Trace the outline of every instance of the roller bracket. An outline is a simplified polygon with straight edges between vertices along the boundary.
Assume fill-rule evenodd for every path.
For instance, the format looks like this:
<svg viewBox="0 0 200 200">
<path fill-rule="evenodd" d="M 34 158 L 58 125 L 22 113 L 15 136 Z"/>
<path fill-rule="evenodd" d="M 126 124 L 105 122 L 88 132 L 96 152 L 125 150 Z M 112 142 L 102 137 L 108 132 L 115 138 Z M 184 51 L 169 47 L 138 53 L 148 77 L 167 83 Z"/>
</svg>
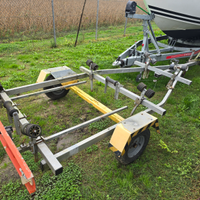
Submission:
<svg viewBox="0 0 200 200">
<path fill-rule="evenodd" d="M 93 82 L 94 76 L 93 71 L 96 71 L 98 69 L 98 65 L 91 60 L 90 59 L 86 61 L 86 63 L 90 68 L 91 71 L 89 75 L 91 88 L 91 91 L 93 91 Z"/>
<path fill-rule="evenodd" d="M 149 89 L 147 91 L 146 86 L 145 84 L 141 82 L 137 87 L 137 88 L 141 93 L 140 97 L 136 99 L 134 103 L 134 107 L 133 110 L 132 110 L 130 115 L 132 116 L 135 111 L 140 104 L 142 104 L 143 100 L 145 99 L 144 95 L 145 95 L 149 98 L 152 98 L 154 96 L 155 92 L 153 90 Z"/>
<path fill-rule="evenodd" d="M 122 86 L 119 82 L 114 80 L 109 77 L 106 77 L 105 82 L 105 86 L 104 93 L 108 92 L 107 91 L 108 82 L 109 83 L 113 84 L 115 87 L 115 94 L 114 98 L 117 100 L 119 95 L 120 89 L 121 85 Z"/>
</svg>

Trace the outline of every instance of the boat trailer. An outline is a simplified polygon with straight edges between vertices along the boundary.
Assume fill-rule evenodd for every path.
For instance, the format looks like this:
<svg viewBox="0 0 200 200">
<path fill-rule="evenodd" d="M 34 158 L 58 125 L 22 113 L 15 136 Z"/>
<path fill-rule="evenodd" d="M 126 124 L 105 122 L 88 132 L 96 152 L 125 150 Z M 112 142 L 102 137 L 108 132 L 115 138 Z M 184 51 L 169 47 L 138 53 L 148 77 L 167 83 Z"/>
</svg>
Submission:
<svg viewBox="0 0 200 200">
<path fill-rule="evenodd" d="M 195 48 L 191 49 L 183 48 L 178 49 L 174 46 L 171 46 L 158 43 L 159 38 L 155 38 L 150 23 L 154 16 L 151 15 L 147 16 L 142 16 L 144 21 L 143 25 L 144 29 L 144 39 L 138 42 L 121 54 L 113 65 L 120 65 L 122 68 L 112 69 L 98 70 L 98 65 L 91 60 L 87 60 L 88 69 L 82 66 L 80 68 L 81 73 L 77 74 L 66 66 L 47 69 L 41 71 L 37 79 L 37 83 L 9 89 L 4 89 L 0 83 L 0 105 L 6 109 L 9 123 L 15 126 L 16 134 L 21 135 L 26 135 L 30 140 L 29 144 L 22 144 L 17 148 L 12 140 L 12 127 L 8 126 L 4 127 L 0 121 L 0 140 L 7 153 L 14 165 L 23 183 L 27 188 L 30 194 L 34 194 L 36 187 L 33 175 L 23 159 L 20 153 L 29 150 L 33 153 L 36 162 L 38 159 L 38 153 L 40 153 L 43 159 L 40 164 L 42 170 L 49 167 L 55 176 L 63 172 L 63 168 L 60 162 L 65 160 L 83 150 L 109 136 L 111 136 L 109 147 L 114 153 L 117 160 L 123 164 L 128 164 L 136 160 L 144 151 L 149 141 L 150 134 L 149 127 L 155 128 L 158 133 L 160 133 L 158 119 L 151 114 L 155 112 L 162 116 L 167 112 L 163 107 L 178 82 L 189 85 L 193 82 L 181 76 L 192 66 L 198 65 L 200 61 L 200 49 Z M 42 137 L 42 128 L 36 124 L 31 124 L 13 101 L 24 98 L 45 93 L 50 99 L 55 100 L 64 97 L 68 94 L 69 90 L 72 91 L 104 114 L 75 126 L 46 137 Z M 167 86 L 167 92 L 160 103 L 157 105 L 148 100 L 154 96 L 155 92 L 144 84 L 141 81 L 137 87 L 141 95 L 139 95 L 125 88 L 118 80 L 114 80 L 108 76 L 106 78 L 101 75 L 110 74 L 129 73 L 140 72 L 137 81 L 139 81 L 143 78 L 147 78 L 150 71 L 154 72 L 156 77 L 165 76 L 169 78 Z M 87 82 L 79 80 L 89 78 L 91 90 L 92 92 L 94 87 L 93 81 L 97 80 L 105 85 L 104 93 L 107 93 L 107 86 L 115 90 L 114 98 L 117 100 L 120 93 L 134 101 L 132 110 L 129 117 L 125 119 L 116 113 L 128 108 L 125 106 L 115 110 L 111 110 L 107 107 L 86 93 L 77 86 Z M 110 117 L 116 124 L 101 131 L 55 154 L 54 155 L 47 145 L 47 142 L 76 130 L 87 126 L 92 123 L 105 118 Z M 150 66 L 157 61 L 183 57 L 190 57 L 188 62 L 184 64 L 179 64 L 177 60 L 173 60 L 170 65 Z M 132 18 L 142 17 L 135 14 L 129 8 L 127 3 L 126 16 Z M 138 113 L 134 112 L 140 104 L 148 109 Z M 157 50 L 149 50 L 149 45 L 152 41 Z M 142 44 L 142 51 L 137 50 L 138 44 Z M 172 49 L 179 52 L 171 53 Z M 147 23 L 150 27 L 150 33 L 147 27 Z M 34 90 L 38 91 L 31 93 L 26 93 Z M 159 49 L 158 45 L 164 48 Z M 138 66 L 131 68 L 132 65 Z M 162 54 L 169 51 L 170 53 Z"/>
<path fill-rule="evenodd" d="M 178 47 L 178 40 L 172 38 L 165 35 L 156 37 L 152 27 L 151 22 L 155 17 L 154 13 L 144 14 L 136 14 L 137 3 L 134 1 L 129 1 L 126 6 L 125 13 L 125 17 L 131 19 L 138 19 L 143 21 L 143 39 L 136 42 L 130 47 L 121 54 L 118 57 L 113 63 L 113 66 L 119 66 L 123 68 L 128 67 L 132 67 L 130 66 L 136 65 L 135 61 L 146 63 L 150 59 L 152 64 L 155 64 L 155 62 L 167 60 L 174 60 L 177 62 L 179 62 L 174 59 L 192 57 L 200 52 L 200 47 Z M 141 80 L 141 73 L 137 80 Z M 151 47 L 154 46 L 154 49 Z"/>
<path fill-rule="evenodd" d="M 28 136 L 30 140 L 29 144 L 21 144 L 17 149 L 12 140 L 12 127 L 4 127 L 0 122 L 0 140 L 14 165 L 22 180 L 30 193 L 34 193 L 36 189 L 34 177 L 25 162 L 19 152 L 23 152 L 29 150 L 34 154 L 36 162 L 38 159 L 38 152 L 42 155 L 43 159 L 40 164 L 42 171 L 48 166 L 55 175 L 62 173 L 63 168 L 60 162 L 83 150 L 109 136 L 111 136 L 109 147 L 115 154 L 118 161 L 124 164 L 128 164 L 134 161 L 142 154 L 148 143 L 150 134 L 149 128 L 154 127 L 159 134 L 159 128 L 158 119 L 149 113 L 155 112 L 163 116 L 167 111 L 162 107 L 169 97 L 178 81 L 188 85 L 193 82 L 189 80 L 181 77 L 182 73 L 191 66 L 196 65 L 200 62 L 196 59 L 190 61 L 186 64 L 181 65 L 177 63 L 174 67 L 174 73 L 166 72 L 163 68 L 162 66 L 151 67 L 138 61 L 134 62 L 141 67 L 131 68 L 112 69 L 102 70 L 97 70 L 97 65 L 90 60 L 86 62 L 91 68 L 79 67 L 83 73 L 77 74 L 69 68 L 65 66 L 61 67 L 53 68 L 41 71 L 37 83 L 33 84 L 5 90 L 0 84 L 0 102 L 7 111 L 8 120 L 10 124 L 15 126 L 16 134 Z M 45 93 L 49 97 L 54 100 L 63 97 L 68 93 L 69 89 L 74 92 L 86 101 L 103 113 L 102 115 L 78 125 L 46 137 L 41 136 L 42 129 L 39 125 L 31 124 L 21 112 L 13 101 L 15 100 Z M 151 98 L 156 93 L 147 87 L 144 83 L 140 82 L 137 88 L 141 93 L 140 96 L 124 88 L 119 81 L 114 80 L 109 77 L 103 78 L 102 74 L 130 73 L 133 72 L 145 72 L 146 69 L 160 74 L 169 77 L 168 91 L 161 102 L 157 105 L 149 101 L 145 96 Z M 114 99 L 118 99 L 119 92 L 135 101 L 130 117 L 125 119 L 116 113 L 127 108 L 127 106 L 114 110 L 111 110 L 76 86 L 87 82 L 78 80 L 85 78 L 89 78 L 91 84 L 91 90 L 93 90 L 93 81 L 98 80 L 105 85 L 105 93 L 108 87 L 115 89 Z M 104 118 L 109 117 L 117 123 L 94 135 L 55 154 L 52 153 L 46 143 L 51 140 L 79 129 L 87 126 L 92 123 Z M 147 110 L 134 114 L 135 110 L 141 104 L 147 108 Z M 25 93 L 34 90 L 42 89 L 45 89 L 36 92 L 20 95 L 19 94 Z M 171 65 L 167 67 L 171 68 Z"/>
</svg>

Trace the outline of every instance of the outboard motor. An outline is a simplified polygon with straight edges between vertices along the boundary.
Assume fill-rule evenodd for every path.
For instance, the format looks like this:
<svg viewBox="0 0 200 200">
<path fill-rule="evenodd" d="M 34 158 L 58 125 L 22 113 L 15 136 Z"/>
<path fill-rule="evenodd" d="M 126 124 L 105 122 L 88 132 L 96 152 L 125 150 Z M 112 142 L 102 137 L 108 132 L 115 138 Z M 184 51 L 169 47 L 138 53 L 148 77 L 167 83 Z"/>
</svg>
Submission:
<svg viewBox="0 0 200 200">
<path fill-rule="evenodd" d="M 127 18 L 128 14 L 135 14 L 136 13 L 136 9 L 137 3 L 134 1 L 129 1 L 126 6 L 126 8 L 125 13 Z"/>
</svg>

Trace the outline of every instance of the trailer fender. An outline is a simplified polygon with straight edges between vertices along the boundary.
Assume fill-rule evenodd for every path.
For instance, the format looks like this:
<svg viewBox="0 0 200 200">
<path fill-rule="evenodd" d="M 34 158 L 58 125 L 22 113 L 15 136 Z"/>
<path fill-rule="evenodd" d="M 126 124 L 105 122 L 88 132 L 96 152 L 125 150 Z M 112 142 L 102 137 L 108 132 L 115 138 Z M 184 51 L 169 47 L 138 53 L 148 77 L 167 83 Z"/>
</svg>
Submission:
<svg viewBox="0 0 200 200">
<path fill-rule="evenodd" d="M 151 127 L 153 127 L 156 129 L 157 133 L 160 133 L 159 128 L 158 119 L 155 117 L 145 112 L 140 112 L 133 116 L 124 120 L 117 125 L 110 140 L 109 147 L 116 155 L 117 156 L 123 156 L 128 148 L 129 145 L 132 139 L 133 138 Z"/>
</svg>

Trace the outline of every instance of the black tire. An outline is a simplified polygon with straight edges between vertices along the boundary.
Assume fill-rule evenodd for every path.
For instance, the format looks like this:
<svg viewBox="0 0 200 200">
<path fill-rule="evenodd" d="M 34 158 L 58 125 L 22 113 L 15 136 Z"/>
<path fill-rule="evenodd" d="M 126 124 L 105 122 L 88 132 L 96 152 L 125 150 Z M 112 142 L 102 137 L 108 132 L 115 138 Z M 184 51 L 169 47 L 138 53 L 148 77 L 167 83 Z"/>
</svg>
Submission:
<svg viewBox="0 0 200 200">
<path fill-rule="evenodd" d="M 145 94 L 148 98 L 152 98 L 155 94 L 155 93 L 152 89 L 148 89 L 145 93 Z"/>
<path fill-rule="evenodd" d="M 45 93 L 47 97 L 48 97 L 53 100 L 59 99 L 66 96 L 68 94 L 69 90 L 63 89 L 59 90 L 53 92 Z M 44 90 L 49 89 L 56 87 L 62 86 L 61 84 L 57 84 L 59 85 L 45 87 L 43 88 Z M 44 80 L 46 81 L 54 79 L 55 78 L 51 75 L 50 75 Z"/>
<path fill-rule="evenodd" d="M 142 82 L 138 84 L 137 89 L 141 92 L 147 87 L 143 82 Z"/>
<path fill-rule="evenodd" d="M 147 129 L 141 133 L 133 138 L 132 139 L 129 145 L 125 150 L 125 154 L 122 156 L 116 156 L 116 159 L 121 163 L 125 165 L 126 165 L 133 162 L 140 156 L 141 156 L 145 149 L 149 141 L 150 136 L 150 132 L 149 129 Z"/>
</svg>

